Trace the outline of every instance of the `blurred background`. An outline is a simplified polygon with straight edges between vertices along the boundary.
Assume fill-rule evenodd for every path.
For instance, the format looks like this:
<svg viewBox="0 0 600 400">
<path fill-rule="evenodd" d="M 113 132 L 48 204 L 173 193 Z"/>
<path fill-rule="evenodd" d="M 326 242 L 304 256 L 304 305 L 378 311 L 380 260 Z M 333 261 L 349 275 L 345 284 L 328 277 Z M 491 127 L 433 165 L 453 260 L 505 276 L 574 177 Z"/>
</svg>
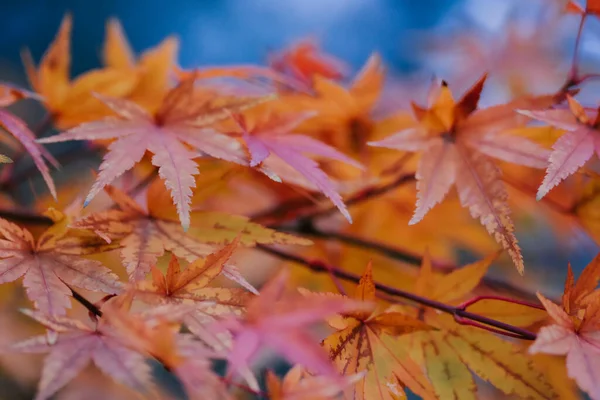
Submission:
<svg viewBox="0 0 600 400">
<path fill-rule="evenodd" d="M 0 38 L 0 79 L 26 85 L 19 54 L 24 47 L 30 48 L 35 60 L 39 60 L 54 36 L 65 13 L 71 12 L 74 19 L 72 42 L 72 76 L 99 66 L 106 20 L 111 17 L 119 18 L 134 50 L 138 52 L 153 46 L 169 35 L 176 35 L 180 40 L 179 62 L 182 67 L 246 64 L 265 64 L 268 56 L 304 38 L 313 38 L 328 52 L 348 63 L 355 73 L 375 50 L 381 54 L 388 69 L 388 81 L 379 109 L 382 115 L 407 107 L 411 99 L 423 104 L 429 83 L 434 76 L 447 80 L 457 95 L 487 71 L 491 74 L 482 99 L 482 106 L 506 101 L 524 93 L 540 94 L 554 92 L 563 85 L 570 65 L 579 17 L 561 15 L 563 0 L 263 0 L 127 0 L 78 1 L 74 0 L 0 0 Z M 517 232 L 530 273 L 527 282 L 538 281 L 541 288 L 553 296 L 560 293 L 569 260 L 579 272 L 597 252 L 597 246 L 587 235 L 575 230 L 562 237 L 544 221 L 532 218 L 519 221 Z M 581 67 L 583 72 L 594 71 L 600 51 L 600 23 L 592 17 L 587 24 L 581 47 Z M 581 101 L 587 106 L 598 107 L 598 85 L 589 83 L 581 93 Z M 17 110 L 31 121 L 39 120 L 41 109 Z M 22 188 L 23 202 L 31 197 L 31 186 Z M 59 184 L 63 178 L 56 174 Z M 498 273 L 504 276 L 506 268 Z"/>
</svg>

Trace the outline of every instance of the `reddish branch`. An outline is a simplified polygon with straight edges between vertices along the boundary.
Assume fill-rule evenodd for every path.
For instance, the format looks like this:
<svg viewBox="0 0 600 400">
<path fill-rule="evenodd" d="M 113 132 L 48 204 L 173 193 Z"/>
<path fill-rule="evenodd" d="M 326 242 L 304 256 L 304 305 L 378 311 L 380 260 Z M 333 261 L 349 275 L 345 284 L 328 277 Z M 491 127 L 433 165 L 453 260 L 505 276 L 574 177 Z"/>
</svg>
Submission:
<svg viewBox="0 0 600 400">
<path fill-rule="evenodd" d="M 499 334 L 526 340 L 535 340 L 538 335 L 525 329 L 521 328 L 484 316 L 466 311 L 465 307 L 459 306 L 454 306 L 433 300 L 399 289 L 377 282 L 375 282 L 375 286 L 378 291 L 387 295 L 406 299 L 421 305 L 452 315 L 458 324 L 473 326 Z M 360 280 L 360 276 L 343 270 L 337 267 L 330 265 L 317 260 L 309 260 L 300 256 L 288 253 L 263 245 L 258 245 L 259 249 L 280 259 L 297 263 L 317 273 L 327 273 L 332 274 L 343 280 L 357 284 Z M 510 301 L 519 304 L 525 303 L 502 298 L 506 301 Z"/>
</svg>

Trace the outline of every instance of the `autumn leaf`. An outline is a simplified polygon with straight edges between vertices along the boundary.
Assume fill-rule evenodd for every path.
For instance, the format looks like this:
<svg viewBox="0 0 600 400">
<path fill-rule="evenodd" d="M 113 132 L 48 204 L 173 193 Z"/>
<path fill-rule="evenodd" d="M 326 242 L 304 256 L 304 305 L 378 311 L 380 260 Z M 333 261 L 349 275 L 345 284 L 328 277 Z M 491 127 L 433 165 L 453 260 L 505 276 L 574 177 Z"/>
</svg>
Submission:
<svg viewBox="0 0 600 400">
<path fill-rule="evenodd" d="M 186 229 L 189 227 L 190 201 L 195 184 L 194 175 L 199 174 L 195 159 L 202 154 L 247 166 L 246 156 L 239 142 L 209 127 L 213 124 L 229 118 L 229 111 L 237 111 L 254 105 L 261 100 L 253 99 L 234 100 L 230 103 L 213 107 L 214 96 L 203 102 L 194 101 L 194 76 L 169 92 L 163 100 L 161 107 L 152 115 L 143 109 L 137 104 L 124 99 L 111 98 L 103 96 L 98 97 L 119 116 L 109 117 L 99 121 L 86 123 L 55 136 L 38 140 L 42 143 L 52 143 L 76 140 L 117 139 L 108 146 L 108 151 L 99 168 L 99 174 L 86 199 L 85 204 L 89 203 L 101 189 L 140 162 L 146 151 L 153 153 L 152 164 L 159 168 L 159 174 L 166 184 L 177 207 L 182 226 Z"/>
<path fill-rule="evenodd" d="M 537 199 L 542 199 L 549 191 L 563 180 L 574 173 L 581 167 L 593 156 L 594 152 L 600 152 L 600 132 L 597 128 L 598 118 L 594 120 L 590 119 L 585 110 L 573 97 L 567 96 L 570 110 L 554 109 L 543 111 L 537 111 L 521 110 L 520 112 L 537 120 L 542 121 L 561 129 L 568 130 L 553 144 L 553 150 L 549 158 L 549 164 L 544 180 L 538 190 Z"/>
<path fill-rule="evenodd" d="M 285 289 L 288 272 L 283 272 L 263 286 L 259 296 L 253 298 L 247 303 L 245 315 L 238 317 L 232 316 L 217 322 L 211 329 L 219 331 L 224 328 L 229 330 L 233 336 L 233 344 L 227 355 L 229 373 L 242 373 L 247 370 L 252 360 L 262 348 L 267 347 L 275 351 L 293 364 L 300 364 L 315 373 L 339 381 L 339 375 L 328 359 L 326 354 L 307 330 L 309 326 L 337 313 L 363 310 L 371 308 L 371 304 L 341 297 L 318 297 L 306 298 L 299 294 L 286 294 Z"/>
<path fill-rule="evenodd" d="M 218 339 L 211 338 L 206 329 L 207 325 L 215 320 L 215 317 L 230 314 L 241 315 L 247 302 L 252 298 L 252 294 L 245 289 L 214 287 L 209 286 L 214 279 L 226 270 L 225 265 L 238 245 L 239 239 L 236 239 L 222 249 L 210 255 L 204 259 L 199 259 L 191 263 L 182 271 L 177 258 L 173 255 L 165 275 L 153 265 L 152 270 L 152 280 L 138 281 L 133 284 L 133 288 L 136 298 L 151 304 L 192 304 L 196 306 L 194 310 L 185 316 L 183 320 L 189 330 L 207 343 L 219 345 Z"/>
<path fill-rule="evenodd" d="M 166 249 L 179 257 L 191 262 L 212 253 L 215 245 L 231 242 L 239 235 L 240 245 L 251 246 L 257 243 L 266 244 L 310 244 L 310 241 L 275 231 L 250 222 L 244 217 L 215 212 L 192 212 L 192 226 L 187 232 L 183 230 L 177 219 L 177 214 L 166 189 L 161 181 L 156 180 L 150 187 L 147 193 L 147 210 L 124 193 L 110 186 L 105 187 L 106 191 L 119 208 L 93 214 L 73 223 L 74 227 L 93 231 L 110 240 L 119 240 L 122 247 L 121 256 L 131 281 L 142 280 Z"/>
<path fill-rule="evenodd" d="M 524 270 L 521 252 L 514 234 L 514 227 L 507 202 L 508 195 L 501 179 L 501 171 L 491 157 L 517 164 L 538 168 L 546 168 L 548 155 L 546 150 L 525 138 L 503 134 L 507 129 L 517 127 L 522 121 L 515 117 L 514 111 L 522 101 L 538 107 L 553 101 L 552 97 L 522 100 L 477 111 L 477 105 L 486 77 L 484 76 L 456 103 L 448 87 L 442 84 L 435 100 L 425 110 L 415 105 L 414 110 L 418 121 L 417 125 L 378 142 L 370 142 L 372 146 L 388 147 L 411 152 L 423 151 L 416 174 L 418 197 L 413 217 L 409 223 L 414 224 L 422 220 L 429 210 L 444 199 L 452 186 L 456 185 L 461 204 L 468 208 L 473 218 L 477 218 L 495 239 L 510 255 L 518 271 L 522 274 Z"/>
<path fill-rule="evenodd" d="M 573 378 L 581 389 L 588 393 L 592 399 L 600 399 L 600 340 L 598 339 L 600 330 L 600 303 L 598 299 L 586 307 L 582 317 L 570 317 L 562 308 L 538 293 L 538 297 L 553 320 L 553 324 L 541 328 L 536 340 L 529 349 L 530 353 L 543 353 L 557 355 L 566 355 L 566 363 L 569 377 Z"/>
<path fill-rule="evenodd" d="M 379 148 L 376 155 L 372 153 L 373 148 L 365 146 L 368 140 L 376 140 L 390 133 L 388 129 L 393 126 L 398 129 L 412 122 L 406 112 L 396 113 L 382 120 L 376 120 L 374 114 L 383 89 L 385 73 L 381 57 L 377 54 L 372 54 L 347 87 L 317 74 L 314 78 L 313 88 L 317 97 L 304 95 L 286 95 L 282 103 L 287 105 L 286 112 L 317 112 L 314 117 L 303 122 L 298 129 L 304 133 L 309 134 L 333 146 L 344 153 L 358 157 L 361 162 L 371 170 L 378 171 L 389 166 L 388 158 L 382 158 Z M 344 176 L 354 177 L 356 173 L 355 167 L 350 171 L 334 168 L 331 172 Z"/>
<path fill-rule="evenodd" d="M 54 124 L 61 129 L 72 127 L 82 122 L 89 121 L 105 116 L 108 109 L 90 93 L 94 92 L 113 97 L 122 97 L 129 93 L 137 83 L 138 77 L 136 71 L 109 68 L 92 70 L 71 81 L 69 71 L 71 62 L 70 51 L 70 39 L 72 27 L 72 18 L 68 13 L 63 19 L 56 37 L 44 54 L 37 69 L 29 51 L 23 52 L 23 60 L 29 82 L 32 88 L 43 97 L 47 109 L 51 112 Z"/>
<path fill-rule="evenodd" d="M 344 377 L 341 384 L 334 380 L 328 379 L 324 377 L 310 375 L 302 366 L 297 365 L 290 369 L 281 381 L 272 371 L 267 371 L 266 380 L 266 384 L 270 400 L 322 400 L 338 398 L 341 392 L 347 387 L 352 385 L 363 378 L 362 374 L 355 374 Z"/>
<path fill-rule="evenodd" d="M 312 84 L 314 76 L 320 76 L 328 79 L 339 80 L 343 78 L 347 73 L 349 68 L 344 62 L 322 51 L 315 41 L 309 39 L 305 39 L 297 42 L 285 49 L 269 57 L 269 64 L 273 69 L 282 73 L 287 74 L 307 84 Z"/>
<path fill-rule="evenodd" d="M 325 339 L 322 343 L 339 370 L 345 374 L 366 372 L 366 376 L 354 386 L 353 395 L 356 399 L 394 399 L 404 397 L 404 386 L 425 399 L 436 398 L 431 385 L 419 366 L 408 357 L 408 353 L 397 340 L 399 336 L 415 332 L 432 329 L 425 323 L 392 309 L 373 309 L 367 311 L 342 313 L 341 319 L 330 320 L 330 325 L 338 331 Z M 359 284 L 353 297 L 358 300 L 375 301 L 375 287 L 373 281 L 371 265 L 369 264 Z M 321 297 L 317 294 L 312 296 Z"/>
<path fill-rule="evenodd" d="M 28 297 L 40 311 L 50 315 L 63 315 L 70 306 L 70 290 L 65 283 L 90 290 L 108 293 L 118 293 L 121 289 L 121 284 L 114 273 L 97 261 L 85 258 L 81 256 L 105 251 L 112 248 L 95 235 L 84 232 L 75 232 L 67 228 L 69 220 L 58 212 L 54 211 L 51 215 L 55 216 L 55 224 L 43 233 L 36 241 L 30 232 L 1 218 L 0 221 L 0 283 L 11 282 L 23 276 L 23 283 Z"/>
<path fill-rule="evenodd" d="M 150 365 L 146 363 L 145 357 L 127 347 L 102 320 L 98 323 L 92 321 L 84 322 L 74 319 L 63 317 L 49 317 L 38 311 L 24 310 L 23 312 L 57 334 L 57 339 L 50 341 L 48 335 L 40 335 L 12 345 L 10 349 L 14 351 L 30 353 L 49 353 L 45 359 L 36 400 L 43 400 L 49 398 L 83 371 L 88 364 L 92 363 L 105 374 L 118 382 L 144 393 L 151 389 L 151 376 Z"/>
<path fill-rule="evenodd" d="M 600 2 L 597 0 L 586 0 L 585 2 L 586 4 L 585 9 L 574 0 L 567 0 L 564 11 L 567 13 L 576 14 L 591 14 L 596 16 L 600 16 Z"/>
<path fill-rule="evenodd" d="M 190 398 L 199 398 L 230 399 L 222 382 L 212 370 L 211 360 L 219 356 L 201 342 L 195 339 L 190 334 L 180 333 L 181 323 L 187 314 L 193 311 L 193 306 L 182 304 L 164 304 L 136 313 L 130 312 L 131 298 L 121 298 L 117 297 L 108 301 L 102 308 L 102 316 L 126 346 L 141 354 L 154 358 L 179 379 Z M 130 291 L 126 296 L 132 296 Z"/>
<path fill-rule="evenodd" d="M 415 343 L 420 344 L 413 348 L 412 355 L 423 364 L 439 398 L 476 399 L 477 386 L 472 373 L 487 381 L 506 394 L 514 394 L 523 398 L 553 398 L 554 393 L 542 374 L 535 369 L 531 358 L 523 354 L 520 347 L 482 330 L 458 324 L 449 316 L 440 314 L 430 309 L 421 309 L 420 313 L 426 323 L 436 328 L 436 331 L 415 334 Z M 423 264 L 414 289 L 414 293 L 432 300 L 453 304 L 458 302 L 472 292 L 486 273 L 491 263 L 497 258 L 498 254 L 492 254 L 486 258 L 442 276 L 434 276 L 428 255 L 424 259 Z M 494 308 L 489 308 L 490 313 L 495 313 Z M 520 308 L 514 310 L 520 313 Z"/>
<path fill-rule="evenodd" d="M 352 223 L 352 218 L 333 184 L 315 161 L 305 156 L 304 153 L 313 154 L 328 159 L 341 161 L 359 168 L 363 168 L 360 164 L 333 148 L 308 136 L 292 133 L 303 121 L 314 115 L 313 113 L 301 113 L 290 115 L 277 115 L 267 112 L 249 123 L 243 115 L 237 115 L 235 119 L 243 133 L 243 138 L 251 156 L 250 165 L 257 166 L 264 162 L 268 164 L 270 156 L 277 157 L 302 175 L 313 185 L 332 201 L 348 221 Z M 272 170 L 285 180 L 285 174 L 270 165 Z"/>
<path fill-rule="evenodd" d="M 105 39 L 103 50 L 103 60 L 106 67 L 126 73 L 136 73 L 138 77 L 136 83 L 124 97 L 129 100 L 141 106 L 150 113 L 155 112 L 160 106 L 163 97 L 169 91 L 174 69 L 177 62 L 176 58 L 179 45 L 178 40 L 174 37 L 168 37 L 155 47 L 145 51 L 138 57 L 133 53 L 120 23 L 117 19 L 112 18 L 107 21 Z"/>
<path fill-rule="evenodd" d="M 4 109 L 0 109 L 0 126 L 12 135 L 22 145 L 32 158 L 36 167 L 40 172 L 54 199 L 57 197 L 55 185 L 50 175 L 46 160 L 55 167 L 58 167 L 58 163 L 50 153 L 40 145 L 35 142 L 35 134 L 30 130 L 25 122 Z M 9 84 L 0 83 L 0 106 L 5 107 L 10 105 L 17 101 L 29 98 L 39 100 L 42 98 L 36 94 Z M 3 163 L 13 162 L 8 156 L 3 156 Z"/>
</svg>

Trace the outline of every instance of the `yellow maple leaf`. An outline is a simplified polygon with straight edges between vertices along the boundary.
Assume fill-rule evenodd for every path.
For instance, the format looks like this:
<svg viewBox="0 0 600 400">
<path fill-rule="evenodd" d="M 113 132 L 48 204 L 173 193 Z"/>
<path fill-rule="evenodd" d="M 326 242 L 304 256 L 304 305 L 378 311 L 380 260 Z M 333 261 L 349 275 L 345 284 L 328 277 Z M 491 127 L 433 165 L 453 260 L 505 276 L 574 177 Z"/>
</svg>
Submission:
<svg viewBox="0 0 600 400">
<path fill-rule="evenodd" d="M 155 112 L 160 106 L 163 98 L 170 88 L 173 76 L 173 72 L 177 62 L 177 54 L 179 46 L 178 40 L 174 37 L 168 37 L 155 47 L 145 51 L 138 59 L 133 53 L 118 19 L 110 19 L 106 25 L 106 34 L 103 55 L 104 64 L 110 69 L 137 74 L 138 79 L 135 85 L 125 97 L 146 109 L 150 113 Z"/>
<path fill-rule="evenodd" d="M 52 114 L 54 125 L 60 129 L 72 127 L 84 122 L 97 119 L 108 114 L 109 110 L 91 94 L 96 93 L 116 97 L 122 97 L 130 93 L 137 83 L 138 77 L 135 71 L 110 68 L 91 70 L 73 80 L 70 79 L 70 39 L 72 27 L 72 18 L 68 13 L 63 19 L 57 35 L 45 53 L 37 69 L 28 50 L 23 53 L 23 59 L 30 84 L 35 91 L 43 96 L 47 109 Z"/>
<path fill-rule="evenodd" d="M 370 312 L 360 312 L 344 315 L 330 321 L 330 325 L 338 331 L 323 340 L 323 345 L 329 352 L 331 358 L 342 372 L 348 374 L 366 371 L 366 377 L 354 386 L 354 399 L 392 399 L 405 398 L 403 386 L 425 399 L 435 398 L 431 385 L 418 365 L 408 357 L 407 352 L 396 339 L 402 335 L 432 328 L 418 320 L 391 309 L 382 309 L 378 308 Z M 375 300 L 375 288 L 372 275 L 372 268 L 369 263 L 353 297 L 363 300 Z"/>
<path fill-rule="evenodd" d="M 555 393 L 542 372 L 534 367 L 532 358 L 524 353 L 519 346 L 482 330 L 457 324 L 451 316 L 440 314 L 430 309 L 422 309 L 421 312 L 425 322 L 439 329 L 438 331 L 417 333 L 413 336 L 417 346 L 412 347 L 411 355 L 425 367 L 439 398 L 458 398 L 475 399 L 477 388 L 472 373 L 485 380 L 506 394 L 514 394 L 520 397 L 541 399 L 554 398 Z M 434 276 L 428 257 L 424 259 L 423 267 L 415 285 L 414 292 L 429 299 L 447 303 L 455 303 L 467 296 L 477 286 L 492 262 L 499 255 L 496 253 L 482 260 L 456 270 L 444 276 Z M 515 311 L 521 312 L 517 306 Z"/>
</svg>

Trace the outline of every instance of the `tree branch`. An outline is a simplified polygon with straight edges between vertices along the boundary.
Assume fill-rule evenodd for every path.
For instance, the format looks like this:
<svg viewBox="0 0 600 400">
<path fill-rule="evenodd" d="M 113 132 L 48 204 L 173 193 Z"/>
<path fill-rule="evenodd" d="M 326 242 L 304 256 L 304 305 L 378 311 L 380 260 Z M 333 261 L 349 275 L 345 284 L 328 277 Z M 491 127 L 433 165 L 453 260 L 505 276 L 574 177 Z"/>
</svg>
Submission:
<svg viewBox="0 0 600 400">
<path fill-rule="evenodd" d="M 496 333 L 525 340 L 535 340 L 538 335 L 525 329 L 508 324 L 477 314 L 469 312 L 464 309 L 433 300 L 377 282 L 374 283 L 377 290 L 387 295 L 403 298 L 424 306 L 435 309 L 453 316 L 458 324 L 470 325 Z M 263 245 L 258 245 L 257 248 L 280 259 L 297 263 L 317 273 L 330 273 L 343 280 L 357 284 L 360 280 L 360 276 L 348 272 L 336 267 L 317 260 L 309 260 L 297 255 L 288 253 Z"/>
</svg>

